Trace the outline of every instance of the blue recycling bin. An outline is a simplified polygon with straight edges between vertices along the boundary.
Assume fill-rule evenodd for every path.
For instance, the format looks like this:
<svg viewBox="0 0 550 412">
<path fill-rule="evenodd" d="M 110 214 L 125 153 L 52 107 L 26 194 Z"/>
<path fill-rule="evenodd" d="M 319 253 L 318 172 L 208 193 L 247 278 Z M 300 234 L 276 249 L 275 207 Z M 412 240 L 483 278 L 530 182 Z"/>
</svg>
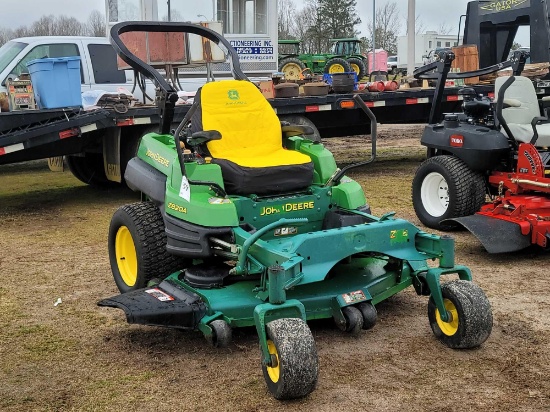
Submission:
<svg viewBox="0 0 550 412">
<path fill-rule="evenodd" d="M 80 57 L 76 56 L 74 57 L 46 58 L 32 60 L 27 63 L 34 91 L 36 101 L 40 109 L 49 109 L 82 106 L 81 91 Z"/>
</svg>

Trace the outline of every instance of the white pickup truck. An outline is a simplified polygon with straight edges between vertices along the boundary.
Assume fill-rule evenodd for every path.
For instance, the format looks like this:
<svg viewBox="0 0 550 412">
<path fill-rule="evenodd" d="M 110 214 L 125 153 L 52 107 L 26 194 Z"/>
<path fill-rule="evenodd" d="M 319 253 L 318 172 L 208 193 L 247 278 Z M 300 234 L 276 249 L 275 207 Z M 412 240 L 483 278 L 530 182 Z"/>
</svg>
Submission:
<svg viewBox="0 0 550 412">
<path fill-rule="evenodd" d="M 134 83 L 134 76 L 133 71 L 129 70 L 122 71 L 118 70 L 116 53 L 107 38 L 97 37 L 53 36 L 38 36 L 13 39 L 4 44 L 0 49 L 0 92 L 6 92 L 6 80 L 18 78 L 22 73 L 29 73 L 26 64 L 33 59 L 79 56 L 81 60 L 81 86 L 82 92 L 89 90 L 103 90 L 109 92 L 116 92 L 121 86 L 131 91 Z M 147 81 L 147 94 L 154 98 L 154 89 L 151 83 Z M 144 97 L 137 86 L 134 91 L 134 96 L 140 100 Z"/>
</svg>

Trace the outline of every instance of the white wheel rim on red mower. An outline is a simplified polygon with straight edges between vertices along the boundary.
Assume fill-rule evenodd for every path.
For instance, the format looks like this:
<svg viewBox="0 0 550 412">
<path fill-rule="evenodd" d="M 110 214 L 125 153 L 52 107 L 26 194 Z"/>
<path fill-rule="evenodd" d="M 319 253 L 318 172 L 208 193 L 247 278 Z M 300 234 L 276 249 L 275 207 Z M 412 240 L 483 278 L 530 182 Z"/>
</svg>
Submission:
<svg viewBox="0 0 550 412">
<path fill-rule="evenodd" d="M 440 173 L 432 172 L 427 175 L 424 179 L 421 186 L 421 196 L 422 204 L 428 214 L 434 217 L 442 216 L 447 210 L 449 203 L 449 191 L 448 184 L 444 177 Z"/>
</svg>

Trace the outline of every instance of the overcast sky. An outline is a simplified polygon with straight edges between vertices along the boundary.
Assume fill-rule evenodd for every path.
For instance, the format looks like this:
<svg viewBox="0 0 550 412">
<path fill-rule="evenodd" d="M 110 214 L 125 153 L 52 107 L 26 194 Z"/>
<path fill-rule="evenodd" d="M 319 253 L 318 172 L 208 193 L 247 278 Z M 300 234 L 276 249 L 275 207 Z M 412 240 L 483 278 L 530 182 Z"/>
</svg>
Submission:
<svg viewBox="0 0 550 412">
<path fill-rule="evenodd" d="M 15 28 L 22 25 L 28 25 L 42 16 L 48 14 L 73 16 L 82 21 L 86 21 L 91 11 L 98 10 L 104 14 L 105 0 L 36 0 L 32 1 L 26 0 L 0 0 L 2 18 L 0 26 Z M 458 23 L 461 14 L 465 14 L 468 0 L 416 0 L 416 14 L 424 24 L 426 30 L 436 30 L 443 23 L 452 28 L 452 34 L 458 33 Z M 211 0 L 171 0 L 172 8 L 177 10 L 189 20 L 196 20 L 196 14 L 204 14 L 211 17 Z M 359 14 L 363 22 L 359 27 L 362 36 L 368 36 L 367 23 L 372 17 L 373 0 L 357 0 Z M 407 0 L 376 0 L 377 8 L 391 1 L 396 2 L 402 10 L 403 22 L 403 31 L 407 10 Z M 530 45 L 527 30 L 521 30 L 516 40 L 524 46 Z M 159 14 L 166 14 L 166 0 L 159 0 Z M 303 4 L 303 0 L 294 0 L 298 7 Z M 138 0 L 125 0 L 132 2 L 138 3 Z"/>
</svg>

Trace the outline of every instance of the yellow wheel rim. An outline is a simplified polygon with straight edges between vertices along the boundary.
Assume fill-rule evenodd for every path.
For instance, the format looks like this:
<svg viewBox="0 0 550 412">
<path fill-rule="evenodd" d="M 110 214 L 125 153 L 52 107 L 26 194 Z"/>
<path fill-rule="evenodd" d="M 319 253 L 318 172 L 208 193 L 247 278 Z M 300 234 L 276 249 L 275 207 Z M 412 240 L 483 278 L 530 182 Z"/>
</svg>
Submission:
<svg viewBox="0 0 550 412">
<path fill-rule="evenodd" d="M 125 226 L 121 226 L 117 232 L 115 240 L 115 251 L 118 268 L 123 281 L 127 286 L 131 287 L 135 285 L 137 281 L 137 256 L 133 239 L 129 229 Z"/>
<path fill-rule="evenodd" d="M 437 324 L 443 333 L 448 336 L 452 336 L 458 331 L 459 321 L 458 312 L 454 304 L 448 299 L 444 299 L 444 304 L 446 311 L 450 313 L 451 317 L 450 322 L 443 322 L 440 316 L 440 313 L 436 307 L 435 315 Z"/>
<path fill-rule="evenodd" d="M 360 72 L 360 69 L 358 65 L 354 63 L 352 63 L 351 66 L 352 69 L 358 76 Z"/>
<path fill-rule="evenodd" d="M 329 71 L 330 74 L 337 73 L 341 73 L 345 72 L 344 67 L 343 65 L 339 64 L 334 64 L 330 66 Z"/>
<path fill-rule="evenodd" d="M 271 381 L 275 383 L 279 381 L 280 375 L 280 364 L 277 350 L 273 341 L 269 340 L 267 341 L 268 349 L 270 355 L 274 355 L 276 359 L 278 365 L 274 367 L 266 366 L 269 378 L 271 379 Z"/>
<path fill-rule="evenodd" d="M 285 79 L 290 80 L 299 80 L 300 78 L 300 74 L 302 70 L 300 66 L 298 64 L 292 63 L 287 63 L 283 68 L 282 72 L 284 73 Z"/>
</svg>

